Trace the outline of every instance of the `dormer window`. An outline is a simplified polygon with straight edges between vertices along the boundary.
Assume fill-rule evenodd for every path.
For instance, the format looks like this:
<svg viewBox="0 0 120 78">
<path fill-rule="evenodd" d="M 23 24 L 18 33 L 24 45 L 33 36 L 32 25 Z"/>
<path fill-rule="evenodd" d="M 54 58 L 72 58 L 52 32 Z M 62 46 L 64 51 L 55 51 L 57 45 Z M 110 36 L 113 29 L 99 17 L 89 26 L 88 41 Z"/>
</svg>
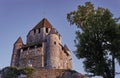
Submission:
<svg viewBox="0 0 120 78">
<path fill-rule="evenodd" d="M 48 33 L 48 28 L 46 28 L 46 33 Z"/>
</svg>

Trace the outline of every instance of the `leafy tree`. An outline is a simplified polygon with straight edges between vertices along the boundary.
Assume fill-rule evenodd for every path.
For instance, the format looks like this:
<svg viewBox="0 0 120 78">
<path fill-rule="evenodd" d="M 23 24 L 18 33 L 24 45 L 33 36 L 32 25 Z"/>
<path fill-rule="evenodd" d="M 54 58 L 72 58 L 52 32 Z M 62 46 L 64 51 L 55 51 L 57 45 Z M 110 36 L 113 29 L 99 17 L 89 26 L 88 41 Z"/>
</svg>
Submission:
<svg viewBox="0 0 120 78">
<path fill-rule="evenodd" d="M 18 70 L 16 67 L 6 67 L 1 70 L 2 78 L 17 78 Z"/>
<path fill-rule="evenodd" d="M 0 78 L 18 78 L 18 75 L 23 74 L 27 75 L 27 78 L 30 78 L 32 74 L 35 70 L 34 68 L 28 67 L 23 68 L 11 67 L 7 67 L 3 68 L 0 72 L 1 75 L 2 73 L 2 77 Z"/>
<path fill-rule="evenodd" d="M 71 12 L 67 14 L 67 19 L 70 24 L 74 24 L 76 25 L 78 29 L 76 32 L 76 38 L 75 42 L 76 48 L 75 54 L 80 60 L 80 58 L 84 59 L 83 63 L 84 65 L 85 71 L 89 73 L 93 76 L 102 76 L 105 78 L 115 78 L 115 61 L 116 59 L 119 63 L 120 65 L 120 25 L 118 24 L 118 20 L 114 19 L 112 13 L 107 9 L 101 8 L 103 7 L 97 7 L 99 8 L 95 9 L 93 4 L 90 2 L 86 2 L 85 5 L 79 5 L 77 9 L 77 10 Z"/>
</svg>

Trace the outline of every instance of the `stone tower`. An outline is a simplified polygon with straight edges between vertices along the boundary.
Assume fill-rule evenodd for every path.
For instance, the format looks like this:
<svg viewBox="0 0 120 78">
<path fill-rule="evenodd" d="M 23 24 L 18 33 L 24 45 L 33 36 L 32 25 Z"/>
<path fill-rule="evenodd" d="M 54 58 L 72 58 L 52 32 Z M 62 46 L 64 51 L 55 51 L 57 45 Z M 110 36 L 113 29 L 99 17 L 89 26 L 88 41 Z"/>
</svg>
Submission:
<svg viewBox="0 0 120 78">
<path fill-rule="evenodd" d="M 27 36 L 27 40 L 26 44 L 24 44 L 21 37 L 19 37 L 17 41 L 16 41 L 14 45 L 12 57 L 11 62 L 11 66 L 24 67 L 30 66 L 38 69 L 42 68 L 53 69 L 72 69 L 72 62 L 71 53 L 67 46 L 68 45 L 64 45 L 64 47 L 61 42 L 61 36 L 55 28 L 50 24 L 46 18 L 45 18 L 37 24 L 32 30 L 30 30 Z"/>
<path fill-rule="evenodd" d="M 11 66 L 19 66 L 19 62 L 18 61 L 20 57 L 20 51 L 19 51 L 21 47 L 22 49 L 23 43 L 22 38 L 20 36 L 14 44 L 13 52 L 12 57 Z"/>
</svg>

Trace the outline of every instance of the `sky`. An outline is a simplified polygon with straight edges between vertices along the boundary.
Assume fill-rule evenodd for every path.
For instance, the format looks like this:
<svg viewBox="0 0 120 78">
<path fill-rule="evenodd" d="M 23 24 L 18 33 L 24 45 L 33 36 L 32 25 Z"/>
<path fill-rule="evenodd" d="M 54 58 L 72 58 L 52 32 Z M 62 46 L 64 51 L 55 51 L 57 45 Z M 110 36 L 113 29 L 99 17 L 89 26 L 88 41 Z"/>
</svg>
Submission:
<svg viewBox="0 0 120 78">
<path fill-rule="evenodd" d="M 75 37 L 75 32 L 76 28 L 75 25 L 70 25 L 66 18 L 67 14 L 68 13 L 74 10 L 76 10 L 78 5 L 82 5 L 86 2 L 89 1 L 93 3 L 96 8 L 98 7 L 102 7 L 107 8 L 113 13 L 114 17 L 119 17 L 120 15 L 120 0 L 0 0 L 0 39 L 0 67 L 1 69 L 5 67 L 10 65 L 11 57 L 13 49 L 13 45 L 14 43 L 20 35 L 22 38 L 24 43 L 26 43 L 26 36 L 31 29 L 39 22 L 44 18 L 47 18 L 54 28 L 56 28 L 58 31 L 62 36 L 62 42 L 63 44 L 67 44 L 72 53 L 73 63 L 73 69 L 83 74 L 87 74 L 86 73 L 83 66 L 82 61 L 81 59 L 77 59 L 73 53 L 73 50 L 74 52 L 76 48 L 75 47 L 74 41 Z M 120 66 L 116 66 L 116 71 L 119 71 L 120 73 Z M 120 75 L 117 75 L 116 78 L 119 78 Z M 94 77 L 97 78 L 101 78 L 99 77 Z"/>
</svg>

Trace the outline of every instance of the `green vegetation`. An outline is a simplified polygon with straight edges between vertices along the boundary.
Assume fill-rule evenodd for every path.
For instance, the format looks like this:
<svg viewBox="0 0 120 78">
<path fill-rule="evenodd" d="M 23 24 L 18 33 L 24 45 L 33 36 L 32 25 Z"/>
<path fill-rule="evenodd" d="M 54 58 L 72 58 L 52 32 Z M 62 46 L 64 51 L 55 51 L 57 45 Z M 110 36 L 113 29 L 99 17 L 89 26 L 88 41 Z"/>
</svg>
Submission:
<svg viewBox="0 0 120 78">
<path fill-rule="evenodd" d="M 32 73 L 36 70 L 30 67 L 24 67 L 26 68 L 19 69 L 19 72 L 23 74 L 26 74 L 27 76 L 27 78 L 30 78 Z"/>
<path fill-rule="evenodd" d="M 18 73 L 18 69 L 15 67 L 5 67 L 5 68 L 1 70 L 2 78 L 17 78 Z"/>
<path fill-rule="evenodd" d="M 27 75 L 27 78 L 30 78 L 31 74 L 35 71 L 33 68 L 27 67 L 19 69 L 20 68 L 14 67 L 6 67 L 1 70 L 2 78 L 18 78 L 18 75 L 23 74 Z"/>
<path fill-rule="evenodd" d="M 114 19 L 112 13 L 107 9 L 101 8 L 103 7 L 98 7 L 96 10 L 94 6 L 91 2 L 86 2 L 85 5 L 79 5 L 77 10 L 71 12 L 67 14 L 67 20 L 71 23 L 69 24 L 74 24 L 76 25 L 78 29 L 76 32 L 76 37 L 75 41 L 76 49 L 75 54 L 80 60 L 80 58 L 84 60 L 83 62 L 84 66 L 86 72 L 90 73 L 91 76 L 101 76 L 105 78 L 115 78 L 115 61 L 116 59 L 119 63 L 120 65 L 120 24 L 118 24 L 118 19 Z"/>
</svg>

